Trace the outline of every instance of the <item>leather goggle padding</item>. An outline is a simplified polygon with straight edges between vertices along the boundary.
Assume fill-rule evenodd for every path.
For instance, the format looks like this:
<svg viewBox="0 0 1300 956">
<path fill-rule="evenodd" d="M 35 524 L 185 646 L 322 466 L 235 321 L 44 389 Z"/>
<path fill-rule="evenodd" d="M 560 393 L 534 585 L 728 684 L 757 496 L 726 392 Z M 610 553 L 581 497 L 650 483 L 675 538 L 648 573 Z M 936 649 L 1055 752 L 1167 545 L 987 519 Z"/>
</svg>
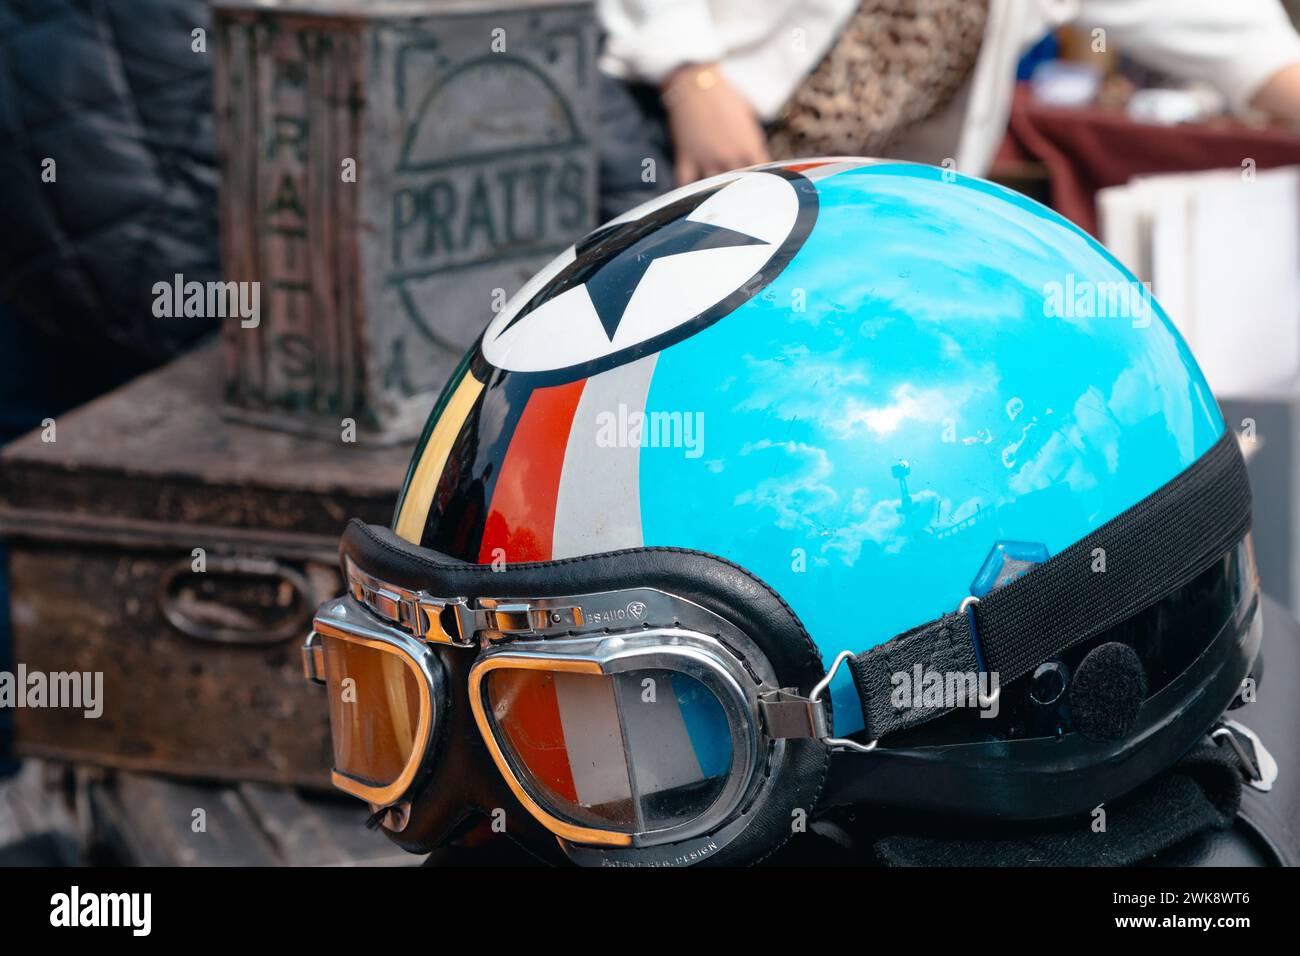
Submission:
<svg viewBox="0 0 1300 956">
<path fill-rule="evenodd" d="M 540 562 L 507 563 L 500 572 L 487 565 L 470 564 L 406 542 L 387 529 L 353 519 L 344 531 L 340 547 L 341 559 L 350 559 L 369 574 L 405 588 L 422 590 L 435 597 L 496 598 L 516 599 L 559 597 L 638 587 L 657 589 L 699 604 L 738 627 L 765 653 L 781 684 L 808 693 L 825 672 L 817 647 L 793 611 L 772 588 L 744 568 L 713 555 L 684 549 L 644 548 Z"/>
</svg>

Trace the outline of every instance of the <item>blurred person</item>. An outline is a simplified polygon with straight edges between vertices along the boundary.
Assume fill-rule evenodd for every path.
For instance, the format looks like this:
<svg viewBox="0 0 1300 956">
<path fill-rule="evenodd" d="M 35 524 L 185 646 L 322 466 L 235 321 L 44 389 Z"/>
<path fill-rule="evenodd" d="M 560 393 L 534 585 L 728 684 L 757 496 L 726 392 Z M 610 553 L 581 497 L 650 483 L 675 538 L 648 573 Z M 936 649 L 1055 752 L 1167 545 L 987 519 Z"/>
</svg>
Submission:
<svg viewBox="0 0 1300 956">
<path fill-rule="evenodd" d="M 948 159 L 963 173 L 985 175 L 1006 131 L 1019 57 L 1050 30 L 1071 22 L 1090 33 L 1097 28 L 1135 60 L 1183 80 L 1207 82 L 1222 92 L 1234 109 L 1255 108 L 1300 124 L 1300 40 L 1279 0 L 875 0 L 597 0 L 597 11 L 606 38 L 602 56 L 601 211 L 605 219 L 676 185 L 773 158 L 816 155 L 863 154 L 941 164 Z"/>
<path fill-rule="evenodd" d="M 14 2 L 0 6 L 0 177 L 5 183 L 6 228 L 0 238 L 0 348 L 65 363 L 92 362 L 106 370 L 98 379 L 112 385 L 173 357 L 216 326 L 203 317 L 158 318 L 152 312 L 154 282 L 181 273 L 197 282 L 218 279 L 217 188 L 211 56 L 194 51 L 192 30 L 211 26 L 207 0 L 139 0 L 120 4 L 97 1 L 80 3 Z M 51 401 L 62 407 L 87 396 L 83 383 L 60 375 Z M 0 417 L 17 413 L 0 405 Z"/>
</svg>

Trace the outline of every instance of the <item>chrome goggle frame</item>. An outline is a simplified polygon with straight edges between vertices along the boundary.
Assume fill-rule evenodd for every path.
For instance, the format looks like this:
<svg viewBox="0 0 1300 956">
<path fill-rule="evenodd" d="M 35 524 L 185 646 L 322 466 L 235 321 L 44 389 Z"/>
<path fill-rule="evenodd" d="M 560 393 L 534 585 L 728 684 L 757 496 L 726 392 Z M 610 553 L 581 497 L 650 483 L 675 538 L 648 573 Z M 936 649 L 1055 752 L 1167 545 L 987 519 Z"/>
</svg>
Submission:
<svg viewBox="0 0 1300 956">
<path fill-rule="evenodd" d="M 437 729 L 441 714 L 439 703 L 446 699 L 446 683 L 443 669 L 422 641 L 377 619 L 354 599 L 343 598 L 328 602 L 319 609 L 303 648 L 304 676 L 317 683 L 326 684 L 323 638 L 332 638 L 373 648 L 396 656 L 416 672 L 420 708 L 412 756 L 396 780 L 388 784 L 376 785 L 331 768 L 331 781 L 335 787 L 367 801 L 375 808 L 398 804 L 411 788 L 418 775 Z"/>
<path fill-rule="evenodd" d="M 326 678 L 322 636 L 363 643 L 402 655 L 422 675 L 421 710 L 415 747 L 398 780 L 379 788 L 334 770 L 331 778 L 336 787 L 368 801 L 375 809 L 401 806 L 432 759 L 441 702 L 446 700 L 445 678 L 434 649 L 438 646 L 478 651 L 469 671 L 468 699 L 477 725 L 496 766 L 521 804 L 557 837 L 574 844 L 611 847 L 647 847 L 687 840 L 721 827 L 765 785 L 764 764 L 779 761 L 787 737 L 826 737 L 823 703 L 780 688 L 768 660 L 742 631 L 700 605 L 656 589 L 636 588 L 564 597 L 517 599 L 439 597 L 382 582 L 347 560 L 348 595 L 322 604 L 303 649 L 305 677 L 323 684 Z M 535 798 L 505 752 L 484 698 L 486 675 L 501 668 L 580 672 L 611 677 L 634 670 L 659 669 L 686 674 L 706 687 L 722 706 L 731 735 L 732 763 L 721 792 L 700 815 L 676 825 L 630 832 L 586 826 L 557 816 Z M 648 626 L 649 621 L 673 621 L 673 626 Z M 388 818 L 400 823 L 404 811 Z"/>
<path fill-rule="evenodd" d="M 679 628 L 651 628 L 594 638 L 521 642 L 487 649 L 477 659 L 469 671 L 469 699 L 477 725 L 498 768 L 521 803 L 553 833 L 572 842 L 613 846 L 650 846 L 687 839 L 708 832 L 727 819 L 747 795 L 760 760 L 761 731 L 758 716 L 758 683 L 715 638 Z M 731 762 L 722 791 L 698 817 L 679 825 L 648 830 L 640 816 L 639 799 L 633 794 L 638 815 L 636 831 L 630 833 L 583 826 L 550 813 L 528 790 L 501 743 L 496 722 L 489 717 L 484 682 L 488 674 L 501 668 L 571 672 L 611 677 L 633 671 L 656 669 L 684 674 L 702 683 L 721 704 L 731 735 Z"/>
</svg>

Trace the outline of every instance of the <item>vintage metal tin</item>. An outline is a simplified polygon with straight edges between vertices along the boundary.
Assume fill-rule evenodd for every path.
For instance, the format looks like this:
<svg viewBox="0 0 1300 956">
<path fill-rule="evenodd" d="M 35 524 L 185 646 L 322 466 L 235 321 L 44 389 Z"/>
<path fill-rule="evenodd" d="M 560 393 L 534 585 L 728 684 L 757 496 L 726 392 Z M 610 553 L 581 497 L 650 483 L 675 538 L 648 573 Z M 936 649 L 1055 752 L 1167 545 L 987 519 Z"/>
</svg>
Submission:
<svg viewBox="0 0 1300 956">
<path fill-rule="evenodd" d="M 331 2 L 220 2 L 215 5 L 216 100 L 221 183 L 221 238 L 224 279 L 260 283 L 260 323 L 253 329 L 233 318 L 224 320 L 226 402 L 237 419 L 337 437 L 343 418 L 353 419 L 363 440 L 391 441 L 416 435 L 436 390 L 505 299 L 552 257 L 595 224 L 595 22 L 588 2 Z"/>
</svg>

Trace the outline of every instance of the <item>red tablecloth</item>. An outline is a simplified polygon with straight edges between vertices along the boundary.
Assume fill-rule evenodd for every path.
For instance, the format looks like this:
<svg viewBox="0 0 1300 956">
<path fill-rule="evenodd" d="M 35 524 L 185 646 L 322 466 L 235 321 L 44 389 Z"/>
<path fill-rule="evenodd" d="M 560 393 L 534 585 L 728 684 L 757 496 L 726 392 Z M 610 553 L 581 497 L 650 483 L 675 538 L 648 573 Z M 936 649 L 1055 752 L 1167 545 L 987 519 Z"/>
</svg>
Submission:
<svg viewBox="0 0 1300 956">
<path fill-rule="evenodd" d="M 998 158 L 1004 160 L 1038 160 L 1047 166 L 1055 209 L 1094 235 L 1097 231 L 1095 195 L 1099 188 L 1121 184 L 1138 174 L 1241 167 L 1244 158 L 1253 158 L 1258 169 L 1300 163 L 1300 135 L 1283 130 L 1254 130 L 1227 119 L 1205 124 L 1164 126 L 1135 123 L 1116 110 L 1050 107 L 1035 102 L 1024 85 L 1016 92 L 1006 141 Z"/>
</svg>

